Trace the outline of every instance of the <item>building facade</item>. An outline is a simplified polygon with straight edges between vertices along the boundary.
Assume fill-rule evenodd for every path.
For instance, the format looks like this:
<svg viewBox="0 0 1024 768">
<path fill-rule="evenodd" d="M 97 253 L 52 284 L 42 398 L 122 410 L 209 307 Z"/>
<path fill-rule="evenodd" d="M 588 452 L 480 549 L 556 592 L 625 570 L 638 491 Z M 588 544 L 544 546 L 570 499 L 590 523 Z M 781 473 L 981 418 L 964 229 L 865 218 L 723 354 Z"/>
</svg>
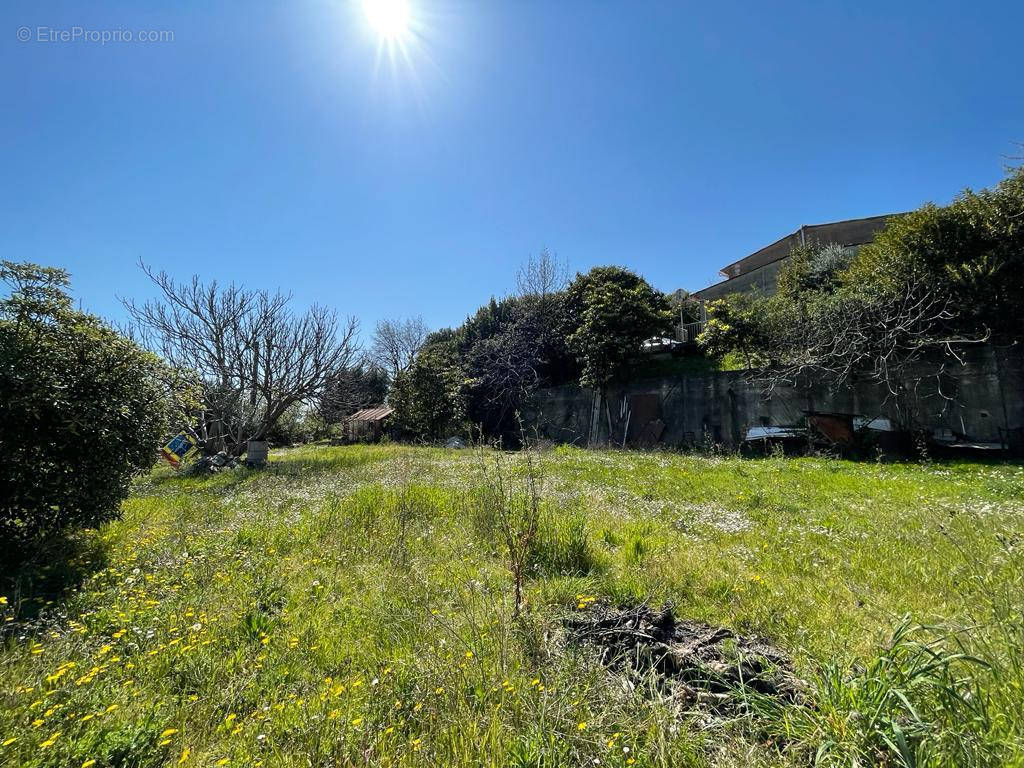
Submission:
<svg viewBox="0 0 1024 768">
<path fill-rule="evenodd" d="M 860 246 L 873 241 L 875 236 L 885 225 L 888 219 L 902 214 L 897 213 L 815 225 L 804 225 L 794 232 L 723 268 L 720 273 L 726 279 L 694 293 L 693 297 L 703 302 L 717 299 L 729 294 L 741 292 L 757 292 L 761 295 L 773 295 L 777 290 L 779 272 L 794 248 L 808 244 L 822 246 L 833 244 L 839 245 L 848 250 L 851 257 Z"/>
</svg>

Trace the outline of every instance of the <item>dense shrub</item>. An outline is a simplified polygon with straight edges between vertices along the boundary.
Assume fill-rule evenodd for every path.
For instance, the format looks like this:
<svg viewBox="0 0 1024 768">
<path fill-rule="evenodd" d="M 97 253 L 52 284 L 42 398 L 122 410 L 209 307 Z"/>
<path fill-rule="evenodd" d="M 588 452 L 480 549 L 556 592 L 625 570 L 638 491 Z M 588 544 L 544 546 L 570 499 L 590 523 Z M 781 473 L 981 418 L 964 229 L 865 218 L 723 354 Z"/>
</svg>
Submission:
<svg viewBox="0 0 1024 768">
<path fill-rule="evenodd" d="M 951 300 L 940 333 L 963 334 L 991 333 L 996 340 L 1009 341 L 1020 339 L 1024 330 L 1020 309 L 1024 302 L 1024 166 L 1009 172 L 1006 178 L 992 188 L 979 191 L 965 190 L 948 206 L 926 205 L 904 216 L 891 219 L 875 241 L 860 250 L 843 277 L 849 291 L 860 289 L 888 301 L 899 300 L 911 281 Z"/>
<path fill-rule="evenodd" d="M 711 354 L 740 353 L 748 364 L 760 367 L 769 382 L 791 384 L 807 378 L 839 381 L 856 376 L 881 383 L 899 400 L 912 377 L 940 376 L 960 363 L 963 348 L 988 341 L 1004 345 L 1017 345 L 1024 336 L 1019 308 L 1024 300 L 1024 169 L 1016 169 L 992 190 L 965 191 L 948 206 L 925 205 L 917 211 L 890 219 L 877 238 L 850 257 L 834 246 L 797 248 L 779 273 L 779 292 L 773 296 L 730 296 L 709 305 L 707 326 L 699 341 Z"/>
<path fill-rule="evenodd" d="M 0 554 L 9 557 L 36 538 L 70 526 L 95 525 L 116 515 L 121 501 L 127 496 L 131 477 L 153 465 L 160 439 L 167 430 L 170 406 L 166 388 L 169 372 L 160 360 L 92 316 L 73 310 L 66 292 L 67 274 L 61 270 L 4 262 L 0 266 L 0 277 L 13 288 L 9 296 L 0 301 L 0 498 Z"/>
</svg>

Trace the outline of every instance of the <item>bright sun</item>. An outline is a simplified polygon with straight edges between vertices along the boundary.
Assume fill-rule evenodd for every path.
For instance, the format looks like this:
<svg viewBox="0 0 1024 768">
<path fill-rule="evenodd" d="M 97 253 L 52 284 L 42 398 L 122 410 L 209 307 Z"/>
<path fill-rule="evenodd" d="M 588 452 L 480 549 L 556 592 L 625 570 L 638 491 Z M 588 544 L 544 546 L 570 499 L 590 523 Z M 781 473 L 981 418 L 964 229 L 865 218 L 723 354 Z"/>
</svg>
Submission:
<svg viewBox="0 0 1024 768">
<path fill-rule="evenodd" d="M 370 24 L 381 37 L 389 41 L 393 41 L 403 37 L 408 30 L 410 18 L 408 3 L 404 0 L 363 0 L 364 11 Z"/>
</svg>

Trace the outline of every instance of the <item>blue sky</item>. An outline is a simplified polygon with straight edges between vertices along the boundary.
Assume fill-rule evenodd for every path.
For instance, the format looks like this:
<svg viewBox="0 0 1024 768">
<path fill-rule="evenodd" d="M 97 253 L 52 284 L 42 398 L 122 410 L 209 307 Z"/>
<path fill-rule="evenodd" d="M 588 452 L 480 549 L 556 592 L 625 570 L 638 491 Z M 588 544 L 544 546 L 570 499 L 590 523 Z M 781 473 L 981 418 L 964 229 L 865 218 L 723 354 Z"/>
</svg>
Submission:
<svg viewBox="0 0 1024 768">
<path fill-rule="evenodd" d="M 62 266 L 72 271 L 75 294 L 85 308 L 116 320 L 122 313 L 117 296 L 143 298 L 152 292 L 135 264 L 140 258 L 171 273 L 291 290 L 299 306 L 318 301 L 359 317 L 367 329 L 379 318 L 421 314 L 432 327 L 456 324 L 490 296 L 512 291 L 517 265 L 546 245 L 578 270 L 605 263 L 628 265 L 663 290 L 696 289 L 715 281 L 718 268 L 802 225 L 948 202 L 960 188 L 993 185 L 1023 139 L 1024 4 L 917 2 L 710 3 L 583 0 L 409 0 L 413 34 L 392 61 L 357 0 L 179 0 L 163 3 L 6 0 L 1 31 L 0 222 L 4 257 Z M 77 26 L 90 31 L 170 30 L 174 41 L 146 43 L 39 40 Z"/>
</svg>

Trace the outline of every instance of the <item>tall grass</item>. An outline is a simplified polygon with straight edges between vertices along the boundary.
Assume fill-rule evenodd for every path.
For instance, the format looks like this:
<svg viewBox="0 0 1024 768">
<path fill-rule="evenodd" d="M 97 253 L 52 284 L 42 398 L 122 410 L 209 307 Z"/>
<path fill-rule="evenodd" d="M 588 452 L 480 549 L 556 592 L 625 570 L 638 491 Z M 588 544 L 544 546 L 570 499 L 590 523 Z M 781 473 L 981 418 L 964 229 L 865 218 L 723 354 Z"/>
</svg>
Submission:
<svg viewBox="0 0 1024 768">
<path fill-rule="evenodd" d="M 973 683 L 986 662 L 956 650 L 956 643 L 949 637 L 902 620 L 876 655 L 865 662 L 846 659 L 826 660 L 812 675 L 808 702 L 795 706 L 758 696 L 749 697 L 757 722 L 791 754 L 806 755 L 815 766 L 896 765 L 900 766 L 987 765 L 998 748 L 982 741 L 989 722 L 985 701 L 976 697 Z"/>
<path fill-rule="evenodd" d="M 502 453 L 506 505 L 496 504 L 473 451 L 352 446 L 281 451 L 265 473 L 246 470 L 185 479 L 161 468 L 139 484 L 120 521 L 81 535 L 68 564 L 45 559 L 0 577 L 0 622 L 6 628 L 0 654 L 0 766 L 25 768 L 362 765 L 409 766 L 799 766 L 821 764 L 1013 765 L 1021 763 L 1022 574 L 1018 538 L 1024 516 L 1024 470 L 1008 464 L 868 465 L 821 459 L 764 460 L 560 449 L 528 456 Z M 562 619 L 583 603 L 672 600 L 677 614 L 768 637 L 793 652 L 798 673 L 813 683 L 803 706 L 750 699 L 750 718 L 687 710 L 660 687 L 618 677 L 589 653 L 562 643 Z M 520 616 L 502 519 L 536 524 L 522 551 Z"/>
<path fill-rule="evenodd" d="M 583 511 L 546 506 L 540 518 L 537 535 L 530 548 L 528 555 L 528 563 L 531 573 L 538 576 L 567 575 L 583 576 L 590 573 L 599 564 L 591 545 L 586 516 Z"/>
<path fill-rule="evenodd" d="M 866 660 L 844 657 L 823 660 L 813 668 L 807 701 L 797 706 L 751 694 L 746 697 L 759 728 L 771 734 L 788 754 L 801 755 L 817 766 L 893 765 L 911 768 L 930 766 L 1024 766 L 1024 561 L 1017 536 L 998 536 L 1002 555 L 986 566 L 966 561 L 974 577 L 961 589 L 970 606 L 961 625 L 921 626 L 907 617 L 899 621 L 883 645 Z"/>
</svg>

